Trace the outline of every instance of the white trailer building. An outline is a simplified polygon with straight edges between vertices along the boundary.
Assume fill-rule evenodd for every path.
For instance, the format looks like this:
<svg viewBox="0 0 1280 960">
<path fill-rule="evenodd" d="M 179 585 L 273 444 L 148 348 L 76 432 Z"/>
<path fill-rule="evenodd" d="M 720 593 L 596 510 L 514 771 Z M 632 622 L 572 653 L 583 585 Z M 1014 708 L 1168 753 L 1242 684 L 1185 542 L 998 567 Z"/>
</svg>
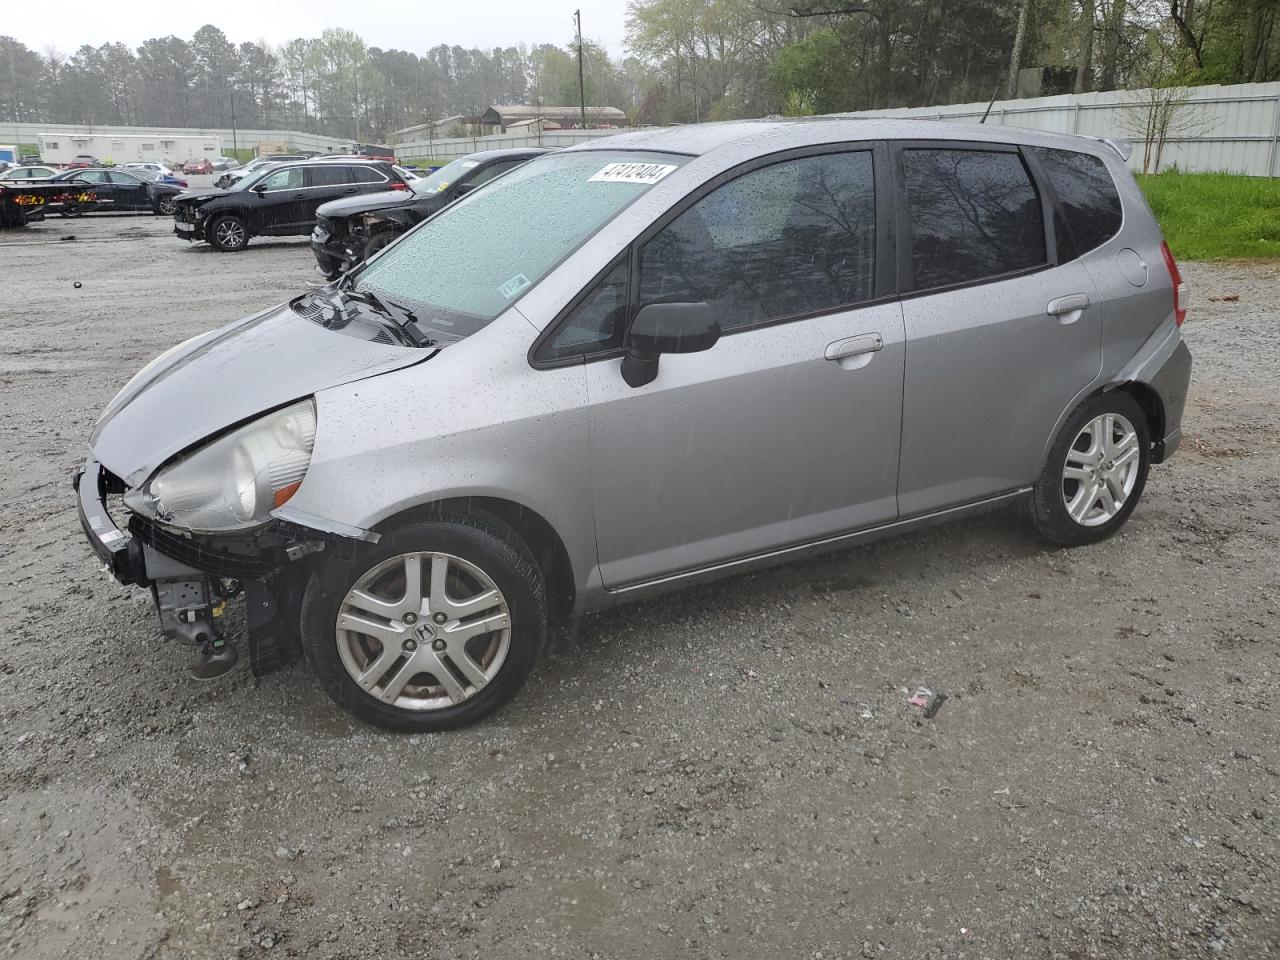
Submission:
<svg viewBox="0 0 1280 960">
<path fill-rule="evenodd" d="M 40 133 L 38 139 L 41 160 L 47 163 L 64 164 L 70 162 L 78 155 L 90 155 L 101 161 L 109 160 L 116 165 L 131 161 L 168 161 L 179 163 L 201 158 L 214 159 L 223 153 L 223 141 L 219 134 L 180 134 L 163 132 L 141 135 L 113 133 L 94 133 L 91 129 L 77 132 Z"/>
</svg>

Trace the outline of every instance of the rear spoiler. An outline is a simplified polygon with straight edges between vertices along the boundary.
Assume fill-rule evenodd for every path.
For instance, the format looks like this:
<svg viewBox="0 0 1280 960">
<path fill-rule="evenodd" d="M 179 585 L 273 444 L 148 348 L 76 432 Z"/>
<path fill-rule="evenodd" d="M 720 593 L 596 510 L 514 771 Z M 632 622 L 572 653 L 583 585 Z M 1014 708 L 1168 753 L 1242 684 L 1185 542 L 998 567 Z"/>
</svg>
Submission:
<svg viewBox="0 0 1280 960">
<path fill-rule="evenodd" d="M 1121 159 L 1127 162 L 1130 158 L 1133 152 L 1133 146 L 1127 139 L 1094 137 L 1089 138 L 1110 146 L 1119 155 Z"/>
</svg>

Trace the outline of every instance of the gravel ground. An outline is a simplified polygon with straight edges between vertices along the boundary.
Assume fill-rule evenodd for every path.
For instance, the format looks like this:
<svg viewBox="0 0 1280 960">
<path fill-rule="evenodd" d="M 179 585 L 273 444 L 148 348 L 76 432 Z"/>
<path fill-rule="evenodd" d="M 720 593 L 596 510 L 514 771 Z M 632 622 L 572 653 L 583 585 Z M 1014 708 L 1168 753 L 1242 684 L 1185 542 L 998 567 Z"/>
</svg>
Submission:
<svg viewBox="0 0 1280 960">
<path fill-rule="evenodd" d="M 1153 473 L 1144 501 L 1120 537 L 1075 552 L 1046 549 L 1013 511 L 630 607 L 562 630 L 519 700 L 481 727 L 438 737 L 393 736 L 355 723 L 330 703 L 301 664 L 254 683 L 243 664 L 224 682 L 200 686 L 183 673 L 190 650 L 160 641 L 147 596 L 103 579 L 80 536 L 69 481 L 98 410 L 144 361 L 177 341 L 288 296 L 314 275 L 305 241 L 255 241 L 239 256 L 179 243 L 163 221 L 143 216 L 57 221 L 0 236 L 0 489 L 9 508 L 0 528 L 0 956 L 43 957 L 796 957 L 1266 957 L 1280 953 L 1280 761 L 1275 714 L 1280 598 L 1279 265 L 1184 265 L 1195 295 L 1186 334 L 1197 360 L 1183 451 Z M 931 721 L 904 701 L 918 684 L 951 697 Z"/>
</svg>

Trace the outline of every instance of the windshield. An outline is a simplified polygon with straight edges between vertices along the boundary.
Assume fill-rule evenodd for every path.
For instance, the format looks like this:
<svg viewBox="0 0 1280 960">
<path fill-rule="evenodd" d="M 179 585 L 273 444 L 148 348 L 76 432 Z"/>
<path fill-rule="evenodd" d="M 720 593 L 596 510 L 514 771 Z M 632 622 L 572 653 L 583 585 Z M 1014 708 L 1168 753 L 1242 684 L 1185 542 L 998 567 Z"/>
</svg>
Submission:
<svg viewBox="0 0 1280 960">
<path fill-rule="evenodd" d="M 480 165 L 480 161 L 472 159 L 461 158 L 448 164 L 429 175 L 411 183 L 411 188 L 416 194 L 427 196 L 442 192 L 472 169 Z"/>
<path fill-rule="evenodd" d="M 681 165 L 687 158 L 669 154 L 602 151 L 582 151 L 551 155 L 525 164 L 428 220 L 355 275 L 355 291 L 368 291 L 413 313 L 420 327 L 455 337 L 465 337 L 483 327 L 631 202 Z"/>
</svg>

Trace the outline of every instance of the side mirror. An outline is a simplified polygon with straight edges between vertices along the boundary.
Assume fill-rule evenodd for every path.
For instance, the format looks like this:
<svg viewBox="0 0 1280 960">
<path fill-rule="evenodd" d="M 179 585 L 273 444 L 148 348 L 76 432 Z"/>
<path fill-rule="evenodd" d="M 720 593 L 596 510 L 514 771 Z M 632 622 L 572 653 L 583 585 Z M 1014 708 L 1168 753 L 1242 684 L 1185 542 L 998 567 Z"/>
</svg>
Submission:
<svg viewBox="0 0 1280 960">
<path fill-rule="evenodd" d="M 256 184 L 252 188 L 253 192 L 261 196 L 266 192 L 266 186 L 264 182 Z"/>
<path fill-rule="evenodd" d="M 646 305 L 636 314 L 626 341 L 628 352 L 622 361 L 621 370 L 625 383 L 634 388 L 653 382 L 657 375 L 660 355 L 664 353 L 690 353 L 708 350 L 719 341 L 721 330 L 710 305 L 704 302 L 656 303 Z"/>
</svg>

